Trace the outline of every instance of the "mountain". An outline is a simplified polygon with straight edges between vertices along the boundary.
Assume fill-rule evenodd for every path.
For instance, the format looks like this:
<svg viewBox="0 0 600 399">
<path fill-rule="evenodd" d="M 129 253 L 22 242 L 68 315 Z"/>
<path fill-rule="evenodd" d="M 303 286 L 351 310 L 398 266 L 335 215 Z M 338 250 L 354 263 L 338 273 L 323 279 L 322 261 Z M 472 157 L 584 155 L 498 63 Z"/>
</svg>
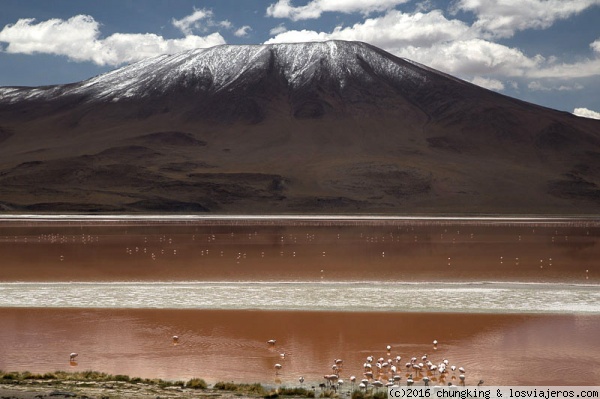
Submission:
<svg viewBox="0 0 600 399">
<path fill-rule="evenodd" d="M 285 213 L 313 213 L 450 214 L 463 213 L 522 214 L 590 214 L 600 209 L 600 122 L 531 104 L 487 90 L 364 43 L 333 41 L 313 43 L 236 46 L 226 45 L 151 58 L 78 83 L 38 87 L 0 87 L 0 208 L 6 211 Z"/>
</svg>

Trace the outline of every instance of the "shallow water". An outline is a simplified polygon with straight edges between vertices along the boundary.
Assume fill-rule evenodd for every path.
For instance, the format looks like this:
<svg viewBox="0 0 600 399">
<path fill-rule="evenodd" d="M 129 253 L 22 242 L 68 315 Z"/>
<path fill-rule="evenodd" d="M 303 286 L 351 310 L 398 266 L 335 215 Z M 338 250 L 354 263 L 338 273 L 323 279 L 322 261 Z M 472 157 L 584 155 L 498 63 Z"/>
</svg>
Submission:
<svg viewBox="0 0 600 399">
<path fill-rule="evenodd" d="M 137 220 L 57 217 L 50 221 L 8 217 L 0 222 L 0 369 L 45 372 L 60 369 L 87 370 L 173 379 L 199 378 L 294 385 L 300 375 L 317 384 L 328 373 L 334 357 L 345 359 L 344 379 L 354 374 L 361 380 L 363 360 L 369 355 L 386 357 L 385 345 L 393 345 L 391 356 L 401 355 L 403 360 L 428 353 L 436 363 L 445 358 L 465 367 L 471 384 L 483 378 L 488 385 L 600 385 L 600 355 L 596 341 L 600 330 L 600 222 L 592 220 L 486 219 L 341 219 L 336 220 L 255 218 L 169 220 L 164 218 Z M 80 352 L 77 365 L 68 363 L 68 352 Z M 274 349 L 265 344 L 270 337 L 279 340 Z M 275 375 L 273 365 L 282 362 L 281 375 Z M 181 336 L 179 345 L 173 345 L 171 335 Z M 432 348 L 432 339 L 440 340 L 440 347 Z M 447 381 L 456 381 L 457 375 L 447 375 Z"/>
<path fill-rule="evenodd" d="M 266 220 L 235 220 L 228 221 L 210 220 L 192 223 L 164 222 L 31 222 L 0 221 L 0 253 L 2 257 L 1 281 L 294 281 L 359 281 L 396 282 L 425 281 L 483 282 L 490 281 L 580 283 L 600 283 L 600 223 L 592 221 L 527 221 L 369 220 L 348 221 Z"/>
<path fill-rule="evenodd" d="M 466 368 L 467 383 L 475 384 L 482 378 L 490 385 L 600 385 L 600 365 L 597 340 L 600 323 L 599 316 L 558 314 L 454 314 L 432 313 L 261 311 L 241 310 L 65 309 L 50 308 L 36 309 L 0 308 L 0 370 L 29 370 L 33 372 L 100 370 L 114 374 L 172 379 L 205 378 L 208 382 L 229 381 L 297 385 L 299 376 L 305 376 L 307 387 L 322 382 L 324 374 L 330 374 L 334 359 L 343 358 L 344 366 L 340 376 L 348 384 L 351 374 L 363 379 L 363 364 L 369 355 L 386 359 L 402 356 L 398 372 L 404 384 L 410 372 L 403 366 L 412 356 L 420 358 L 425 354 L 436 364 L 447 358 L 451 365 Z M 69 352 L 79 352 L 78 364 L 69 364 Z M 448 374 L 443 381 L 458 383 L 458 372 Z M 283 364 L 280 373 L 275 375 L 275 363 Z M 278 340 L 273 348 L 266 343 L 269 338 Z M 170 338 L 179 335 L 179 343 L 175 346 Z M 387 344 L 393 346 L 390 353 L 385 352 Z M 432 344 L 433 339 L 440 341 L 436 348 Z M 422 375 L 414 375 L 419 385 Z M 439 383 L 439 375 L 429 375 Z"/>
</svg>

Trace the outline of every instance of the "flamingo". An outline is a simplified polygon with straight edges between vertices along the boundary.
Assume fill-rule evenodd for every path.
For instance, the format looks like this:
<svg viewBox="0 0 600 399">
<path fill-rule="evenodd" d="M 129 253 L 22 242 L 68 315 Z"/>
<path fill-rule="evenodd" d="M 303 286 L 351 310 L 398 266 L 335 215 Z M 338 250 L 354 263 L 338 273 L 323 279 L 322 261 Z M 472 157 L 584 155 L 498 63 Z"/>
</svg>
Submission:
<svg viewBox="0 0 600 399">
<path fill-rule="evenodd" d="M 271 339 L 267 341 L 268 344 L 272 346 L 273 345 L 275 345 L 276 341 L 275 339 Z"/>
<path fill-rule="evenodd" d="M 70 362 L 74 362 L 76 357 L 79 356 L 77 355 L 79 354 L 74 352 L 70 354 Z"/>
<path fill-rule="evenodd" d="M 279 375 L 279 371 L 282 367 L 282 365 L 278 363 L 274 365 L 274 367 L 276 370 L 276 375 Z"/>
<path fill-rule="evenodd" d="M 390 352 L 392 348 L 391 345 L 387 345 L 386 350 L 387 348 L 387 352 Z"/>
<path fill-rule="evenodd" d="M 305 380 L 303 376 L 299 377 L 298 381 L 299 381 L 301 385 L 303 384 Z"/>
<path fill-rule="evenodd" d="M 478 387 L 483 385 L 484 381 L 482 380 L 480 380 L 477 385 Z"/>
<path fill-rule="evenodd" d="M 172 336 L 172 338 L 173 344 L 177 344 L 179 341 L 179 337 L 176 335 Z"/>
</svg>

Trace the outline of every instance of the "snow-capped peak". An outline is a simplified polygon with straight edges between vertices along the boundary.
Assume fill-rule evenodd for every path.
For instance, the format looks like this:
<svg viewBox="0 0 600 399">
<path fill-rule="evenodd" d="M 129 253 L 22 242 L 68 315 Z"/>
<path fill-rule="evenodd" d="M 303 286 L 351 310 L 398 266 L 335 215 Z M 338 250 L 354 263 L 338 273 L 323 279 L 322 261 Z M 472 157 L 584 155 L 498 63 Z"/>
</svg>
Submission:
<svg viewBox="0 0 600 399">
<path fill-rule="evenodd" d="M 76 84 L 33 88 L 0 88 L 0 101 L 14 102 L 24 99 L 47 99 L 59 96 L 82 95 L 89 99 L 116 101 L 134 97 L 143 97 L 153 93 L 165 92 L 178 85 L 192 86 L 200 92 L 216 92 L 229 89 L 233 85 L 243 83 L 243 77 L 264 73 L 273 67 L 292 89 L 306 84 L 316 77 L 327 74 L 342 88 L 351 77 L 361 77 L 369 79 L 364 69 L 365 62 L 373 73 L 392 81 L 407 79 L 422 81 L 426 79 L 426 74 L 421 73 L 416 65 L 403 62 L 362 42 L 327 41 L 306 43 L 247 45 L 223 45 L 205 49 L 195 49 L 171 55 L 163 55 L 138 62 Z"/>
</svg>

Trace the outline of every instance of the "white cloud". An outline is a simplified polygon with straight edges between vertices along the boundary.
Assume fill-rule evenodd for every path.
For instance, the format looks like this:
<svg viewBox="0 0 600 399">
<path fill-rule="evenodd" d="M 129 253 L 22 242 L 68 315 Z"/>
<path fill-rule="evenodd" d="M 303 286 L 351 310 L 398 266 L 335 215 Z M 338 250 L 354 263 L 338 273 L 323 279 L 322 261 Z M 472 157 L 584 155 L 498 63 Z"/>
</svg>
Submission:
<svg viewBox="0 0 600 399">
<path fill-rule="evenodd" d="M 36 52 L 43 53 L 68 53 L 73 54 L 73 59 L 78 60 L 80 49 L 85 50 L 86 45 L 94 42 L 99 35 L 99 25 L 91 16 L 83 15 L 77 15 L 66 21 L 59 19 L 52 19 L 35 24 L 35 20 L 30 18 L 18 20 L 15 24 L 6 25 L 0 32 L 0 41 L 8 43 L 5 52 L 31 54 Z"/>
<path fill-rule="evenodd" d="M 234 35 L 237 37 L 244 37 L 248 35 L 249 31 L 253 30 L 252 29 L 250 26 L 246 25 L 242 27 L 241 27 L 234 32 Z"/>
<path fill-rule="evenodd" d="M 138 34 L 116 33 L 104 39 L 100 39 L 100 25 L 92 16 L 78 15 L 67 20 L 53 19 L 36 23 L 34 19 L 21 19 L 12 25 L 6 25 L 0 32 L 0 42 L 8 43 L 5 52 L 12 53 L 32 54 L 37 53 L 51 54 L 65 56 L 74 61 L 90 61 L 100 65 L 118 65 L 162 54 L 169 54 L 200 47 L 208 47 L 226 43 L 220 33 L 214 33 L 204 36 L 189 35 L 180 39 L 166 39 L 155 34 Z"/>
<path fill-rule="evenodd" d="M 350 27 L 337 27 L 331 32 L 319 32 L 306 30 L 298 31 L 289 31 L 279 34 L 266 43 L 287 42 L 320 41 L 333 39 L 363 41 L 382 48 L 398 56 L 410 59 L 454 75 L 465 76 L 478 76 L 494 74 L 506 76 L 522 76 L 544 61 L 540 56 L 528 57 L 520 50 L 477 38 L 474 31 L 465 23 L 456 19 L 448 20 L 439 9 L 425 13 L 406 13 L 396 10 L 391 10 L 381 17 L 367 19 Z"/>
<path fill-rule="evenodd" d="M 562 79 L 582 78 L 600 75 L 600 59 L 593 58 L 569 64 L 559 62 L 556 56 L 527 55 L 517 48 L 504 45 L 484 38 L 479 30 L 458 19 L 447 19 L 439 9 L 428 12 L 404 13 L 398 10 L 390 10 L 382 16 L 371 18 L 347 27 L 339 26 L 328 32 L 320 32 L 309 30 L 293 30 L 280 33 L 276 30 L 274 36 L 265 43 L 276 43 L 331 40 L 335 39 L 367 42 L 384 49 L 398 56 L 410 59 L 451 74 L 471 80 L 476 76 L 511 77 L 527 77 L 533 79 L 557 78 Z M 593 50 L 600 53 L 600 38 L 589 45 Z M 577 90 L 575 85 L 564 85 L 562 90 Z M 483 4 L 487 2 L 473 0 L 470 4 Z M 504 0 L 512 5 L 512 0 Z M 467 5 L 467 0 L 461 2 Z"/>
<path fill-rule="evenodd" d="M 271 36 L 275 36 L 285 32 L 287 31 L 287 28 L 282 24 L 279 25 L 271 29 L 269 33 Z"/>
<path fill-rule="evenodd" d="M 500 80 L 478 76 L 477 76 L 470 82 L 472 83 L 479 86 L 490 90 L 501 91 L 505 89 L 504 85 Z"/>
<path fill-rule="evenodd" d="M 583 85 L 576 83 L 571 85 L 567 85 L 563 84 L 557 86 L 553 85 L 548 86 L 543 84 L 538 81 L 533 81 L 528 84 L 528 88 L 533 91 L 570 91 L 581 90 L 585 87 Z"/>
<path fill-rule="evenodd" d="M 481 39 L 469 39 L 467 40 L 458 40 L 448 43 L 439 43 L 427 48 L 408 47 L 402 50 L 400 55 L 407 58 L 412 59 L 435 68 L 455 75 L 466 76 L 488 75 L 493 74 L 502 76 L 513 77 L 526 75 L 530 70 L 536 68 L 543 60 L 541 56 L 529 57 L 517 49 Z"/>
<path fill-rule="evenodd" d="M 458 0 L 454 7 L 458 10 L 473 12 L 478 19 L 472 26 L 493 37 L 512 37 L 515 32 L 530 29 L 544 29 L 550 27 L 556 20 L 565 19 L 577 14 L 594 5 L 600 5 L 600 0 L 479 0 Z"/>
<path fill-rule="evenodd" d="M 593 111 L 586 108 L 575 108 L 572 114 L 582 117 L 590 118 L 595 119 L 600 119 L 600 112 Z"/>
<path fill-rule="evenodd" d="M 533 78 L 556 78 L 563 79 L 582 78 L 600 75 L 600 59 L 588 59 L 575 63 L 568 64 L 566 63 L 559 63 L 552 65 L 543 65 L 539 68 L 530 70 L 527 75 Z"/>
<path fill-rule="evenodd" d="M 342 1 L 338 0 L 313 0 L 303 6 L 293 6 L 290 0 L 278 0 L 277 3 L 273 3 L 267 8 L 266 15 L 271 17 L 280 18 L 287 18 L 294 21 L 319 18 L 323 12 L 333 12 L 352 13 L 359 12 L 364 14 L 368 14 L 372 12 L 379 12 L 388 10 L 400 4 L 405 3 L 410 0 L 346 0 Z"/>
<path fill-rule="evenodd" d="M 197 30 L 201 28 L 200 21 L 204 19 L 211 19 L 213 15 L 212 10 L 202 9 L 194 9 L 193 13 L 179 20 L 172 18 L 172 24 L 181 31 L 184 35 L 191 35 L 193 32 L 193 30 Z"/>
<path fill-rule="evenodd" d="M 382 17 L 366 19 L 365 21 L 346 28 L 338 27 L 329 33 L 304 30 L 300 31 L 289 31 L 279 34 L 266 43 L 274 43 L 308 41 L 335 39 L 342 40 L 364 41 L 391 51 L 397 51 L 406 46 L 430 46 L 436 43 L 455 40 L 468 34 L 469 27 L 459 20 L 447 20 L 439 9 L 426 13 L 407 14 L 396 10 L 391 10 Z"/>
<path fill-rule="evenodd" d="M 233 28 L 233 24 L 229 21 L 227 20 L 223 20 L 225 21 L 220 21 L 218 24 L 219 26 L 224 28 L 229 29 Z"/>
</svg>

